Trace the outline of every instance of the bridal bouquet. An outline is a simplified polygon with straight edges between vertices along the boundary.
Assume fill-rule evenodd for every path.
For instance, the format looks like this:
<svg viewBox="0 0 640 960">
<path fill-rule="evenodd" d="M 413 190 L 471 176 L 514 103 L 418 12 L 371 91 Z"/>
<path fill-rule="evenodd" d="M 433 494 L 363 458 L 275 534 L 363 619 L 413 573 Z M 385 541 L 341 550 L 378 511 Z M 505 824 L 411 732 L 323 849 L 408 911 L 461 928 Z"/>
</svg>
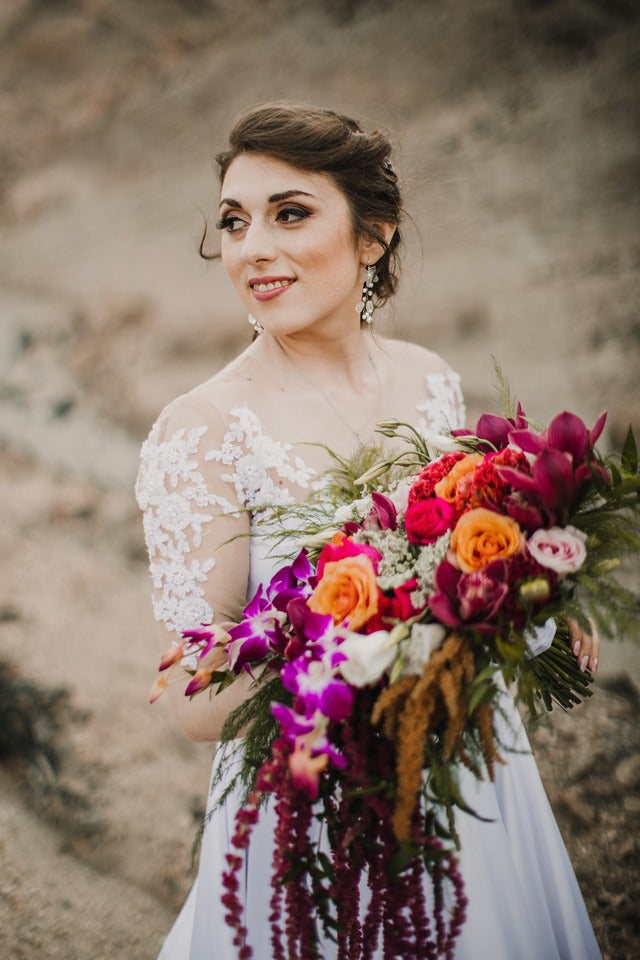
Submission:
<svg viewBox="0 0 640 960">
<path fill-rule="evenodd" d="M 162 658 L 161 671 L 195 652 L 198 659 L 185 695 L 222 690 L 245 670 L 253 679 L 251 696 L 227 720 L 225 737 L 245 736 L 242 769 L 247 801 L 239 812 L 224 881 L 224 901 L 240 958 L 251 958 L 237 880 L 263 798 L 271 796 L 277 821 L 271 902 L 272 957 L 319 957 L 317 922 L 338 944 L 338 958 L 371 958 L 381 936 L 384 956 L 410 958 L 451 957 L 465 916 L 464 884 L 456 866 L 455 808 L 469 811 L 457 781 L 460 765 L 489 778 L 506 753 L 497 736 L 494 717 L 509 684 L 533 713 L 556 703 L 567 709 L 589 694 L 591 675 L 570 651 L 567 617 L 585 626 L 591 616 L 604 632 L 627 627 L 636 600 L 611 574 L 623 553 L 640 550 L 640 476 L 632 431 L 621 454 L 603 460 L 594 447 L 606 420 L 604 414 L 590 431 L 576 415 L 561 412 L 545 429 L 534 429 L 519 405 L 511 418 L 484 414 L 473 431 L 425 438 L 398 421 L 380 424 L 380 432 L 404 445 L 397 456 L 377 462 L 353 481 L 353 465 L 339 460 L 320 497 L 290 510 L 284 522 L 289 540 L 296 523 L 299 550 L 249 602 L 241 623 L 227 630 L 213 626 L 191 631 Z M 312 838 L 316 818 L 327 828 L 323 845 Z M 361 875 L 367 874 L 367 903 L 360 905 Z"/>
</svg>

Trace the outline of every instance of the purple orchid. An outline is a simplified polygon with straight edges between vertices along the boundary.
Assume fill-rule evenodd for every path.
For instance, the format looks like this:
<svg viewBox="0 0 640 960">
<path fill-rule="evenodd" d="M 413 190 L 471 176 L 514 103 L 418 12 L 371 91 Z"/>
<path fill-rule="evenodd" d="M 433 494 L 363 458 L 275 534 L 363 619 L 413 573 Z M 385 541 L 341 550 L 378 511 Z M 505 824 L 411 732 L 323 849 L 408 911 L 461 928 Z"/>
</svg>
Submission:
<svg viewBox="0 0 640 960">
<path fill-rule="evenodd" d="M 481 569 L 470 573 L 463 573 L 447 560 L 443 560 L 436 569 L 435 580 L 436 593 L 429 598 L 429 606 L 436 619 L 448 626 L 454 627 L 467 626 L 483 632 L 495 632 L 496 626 L 492 621 L 508 593 L 507 566 L 503 560 L 497 560 Z"/>
<path fill-rule="evenodd" d="M 266 593 L 267 597 L 278 610 L 285 611 L 290 600 L 296 597 L 307 598 L 312 593 L 316 581 L 315 572 L 308 558 L 307 551 L 303 549 L 292 563 L 283 567 L 276 572 L 268 585 Z"/>
<path fill-rule="evenodd" d="M 344 720 L 351 712 L 354 697 L 353 690 L 340 678 L 336 676 L 336 669 L 339 663 L 346 658 L 337 648 L 319 659 L 307 654 L 284 665 L 281 676 L 284 687 L 295 695 L 295 709 L 303 713 L 305 717 L 310 718 L 318 711 L 329 720 L 336 721 Z"/>
<path fill-rule="evenodd" d="M 185 689 L 185 696 L 189 697 L 198 693 L 205 689 L 209 686 L 211 681 L 212 671 L 210 668 L 200 667 L 194 674 Z"/>
<path fill-rule="evenodd" d="M 196 628 L 182 632 L 183 639 L 188 642 L 185 646 L 185 653 L 197 652 L 199 659 L 202 659 L 213 647 L 216 643 L 218 638 L 219 628 L 203 625 L 199 628 Z M 197 650 L 193 651 L 193 646 L 197 646 Z"/>
<path fill-rule="evenodd" d="M 270 650 L 282 655 L 286 641 L 280 623 L 282 616 L 265 594 L 264 587 L 260 585 L 254 596 L 243 612 L 243 621 L 228 631 L 231 639 L 227 646 L 227 650 L 230 668 L 237 674 L 243 668 L 251 674 L 250 664 L 261 661 Z"/>
<path fill-rule="evenodd" d="M 325 769 L 328 761 L 326 755 L 321 753 L 314 756 L 303 738 L 299 738 L 296 742 L 295 747 L 288 759 L 288 767 L 295 787 L 304 791 L 311 800 L 316 800 L 319 792 L 319 780 L 321 772 Z"/>
<path fill-rule="evenodd" d="M 337 768 L 344 769 L 346 765 L 346 758 L 331 745 L 324 734 L 324 724 L 320 724 L 311 734 L 297 737 L 294 743 L 294 750 L 289 756 L 288 763 L 290 774 L 296 787 L 305 791 L 312 801 L 318 798 L 319 784 L 320 775 L 326 767 L 329 760 Z"/>
<path fill-rule="evenodd" d="M 334 626 L 333 617 L 329 614 L 320 614 L 311 610 L 304 599 L 295 596 L 287 605 L 286 611 L 295 635 L 300 641 L 305 649 L 309 648 L 316 649 L 321 653 L 333 646 L 334 636 Z"/>
<path fill-rule="evenodd" d="M 174 643 L 163 653 L 160 664 L 158 668 L 159 672 L 161 672 L 169 668 L 182 659 L 185 655 L 185 644 L 181 643 Z"/>
<path fill-rule="evenodd" d="M 271 712 L 280 725 L 282 734 L 288 741 L 292 742 L 301 735 L 305 735 L 312 732 L 315 727 L 315 718 L 304 717 L 295 711 L 290 707 L 284 704 L 274 702 L 271 705 Z"/>
<path fill-rule="evenodd" d="M 347 765 L 347 761 L 345 757 L 330 741 L 327 737 L 325 732 L 327 725 L 325 718 L 321 717 L 312 739 L 312 751 L 313 755 L 321 753 L 327 755 L 333 766 L 339 769 L 345 769 Z"/>
<path fill-rule="evenodd" d="M 328 720 L 324 715 L 317 711 L 310 717 L 303 716 L 290 707 L 279 703 L 273 703 L 270 710 L 280 725 L 282 736 L 291 743 L 296 743 L 301 737 L 305 737 L 311 745 L 311 752 L 315 755 L 321 753 L 326 754 L 333 765 L 340 769 L 344 769 L 346 765 L 346 760 L 344 756 L 330 741 L 326 735 Z"/>
</svg>

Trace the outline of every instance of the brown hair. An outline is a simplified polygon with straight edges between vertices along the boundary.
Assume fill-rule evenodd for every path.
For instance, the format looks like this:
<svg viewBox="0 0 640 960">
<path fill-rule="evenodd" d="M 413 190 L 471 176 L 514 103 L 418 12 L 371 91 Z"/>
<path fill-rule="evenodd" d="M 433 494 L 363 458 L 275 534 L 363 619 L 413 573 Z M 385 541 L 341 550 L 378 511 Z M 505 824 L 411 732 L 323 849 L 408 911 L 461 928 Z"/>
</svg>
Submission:
<svg viewBox="0 0 640 960">
<path fill-rule="evenodd" d="M 400 234 L 397 228 L 388 244 L 375 227 L 374 223 L 399 223 L 402 213 L 402 203 L 397 176 L 390 161 L 391 145 L 386 132 L 377 129 L 368 134 L 363 132 L 355 120 L 332 111 L 294 103 L 268 103 L 251 108 L 239 116 L 229 135 L 229 148 L 216 156 L 221 182 L 234 159 L 242 153 L 256 152 L 278 159 L 302 170 L 324 173 L 332 178 L 348 201 L 355 238 L 368 237 L 381 245 L 385 251 L 376 266 L 377 281 L 374 290 L 376 301 L 382 305 L 395 291 L 398 283 Z"/>
</svg>

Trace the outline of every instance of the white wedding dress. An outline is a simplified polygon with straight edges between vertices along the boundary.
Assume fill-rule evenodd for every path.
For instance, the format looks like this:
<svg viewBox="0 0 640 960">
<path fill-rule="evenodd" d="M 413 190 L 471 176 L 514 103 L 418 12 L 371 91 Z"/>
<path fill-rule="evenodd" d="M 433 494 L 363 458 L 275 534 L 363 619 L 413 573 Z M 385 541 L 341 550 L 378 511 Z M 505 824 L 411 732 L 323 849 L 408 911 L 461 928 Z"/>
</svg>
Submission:
<svg viewBox="0 0 640 960">
<path fill-rule="evenodd" d="M 314 475 L 290 445 L 267 436 L 256 414 L 247 407 L 234 409 L 224 418 L 207 403 L 205 385 L 165 409 L 143 447 L 136 493 L 142 509 L 154 588 L 155 615 L 172 632 L 211 621 L 214 609 L 228 611 L 230 589 L 250 597 L 259 583 L 269 579 L 276 567 L 259 537 L 228 547 L 248 555 L 246 572 L 240 559 L 222 563 L 217 578 L 208 576 L 215 565 L 211 549 L 229 539 L 230 512 L 223 521 L 219 515 L 236 507 L 288 501 L 295 486 L 309 489 Z M 455 960 L 593 960 L 601 956 L 584 903 L 513 701 L 505 695 L 506 713 L 499 736 L 514 747 L 506 766 L 497 767 L 495 783 L 480 782 L 463 769 L 461 786 L 467 803 L 490 822 L 482 822 L 462 812 L 457 817 L 462 846 L 460 863 L 469 902 L 466 922 L 456 946 Z M 238 797 L 233 795 L 206 820 L 197 878 L 157 960 L 235 960 L 236 954 L 221 901 L 221 874 L 233 831 Z M 246 924 L 256 960 L 271 960 L 269 912 L 273 815 L 267 807 L 253 833 L 243 878 Z M 428 374 L 424 402 L 418 406 L 417 426 L 434 430 L 463 424 L 463 406 L 457 374 Z M 233 768 L 234 756 L 219 750 L 213 766 L 225 765 L 221 789 Z M 321 952 L 325 960 L 335 960 L 336 948 L 328 941 Z M 215 805 L 215 792 L 209 792 L 208 811 Z M 208 587 L 215 579 L 219 602 Z"/>
</svg>

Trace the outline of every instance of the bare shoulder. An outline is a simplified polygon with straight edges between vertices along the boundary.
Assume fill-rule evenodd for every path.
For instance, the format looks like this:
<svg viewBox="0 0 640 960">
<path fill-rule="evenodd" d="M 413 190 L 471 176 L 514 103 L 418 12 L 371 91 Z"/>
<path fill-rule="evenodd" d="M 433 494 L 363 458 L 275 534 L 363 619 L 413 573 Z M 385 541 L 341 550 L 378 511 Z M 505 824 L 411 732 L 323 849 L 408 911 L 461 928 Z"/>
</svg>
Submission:
<svg viewBox="0 0 640 960">
<path fill-rule="evenodd" d="M 210 426 L 224 426 L 233 410 L 252 402 L 258 372 L 253 352 L 250 346 L 210 378 L 170 402 L 161 413 L 160 418 L 169 419 L 174 423 L 183 420 L 186 426 L 189 422 L 199 421 Z"/>
<path fill-rule="evenodd" d="M 383 337 L 380 341 L 383 348 L 393 362 L 401 365 L 405 370 L 409 370 L 419 377 L 425 377 L 432 373 L 437 374 L 444 374 L 451 371 L 451 366 L 437 353 L 425 347 L 415 343 Z"/>
</svg>

